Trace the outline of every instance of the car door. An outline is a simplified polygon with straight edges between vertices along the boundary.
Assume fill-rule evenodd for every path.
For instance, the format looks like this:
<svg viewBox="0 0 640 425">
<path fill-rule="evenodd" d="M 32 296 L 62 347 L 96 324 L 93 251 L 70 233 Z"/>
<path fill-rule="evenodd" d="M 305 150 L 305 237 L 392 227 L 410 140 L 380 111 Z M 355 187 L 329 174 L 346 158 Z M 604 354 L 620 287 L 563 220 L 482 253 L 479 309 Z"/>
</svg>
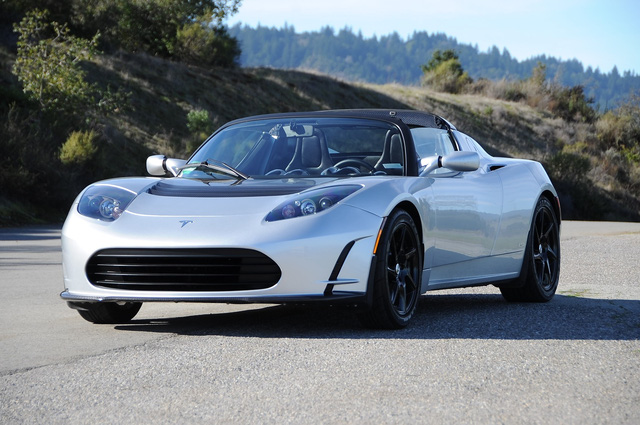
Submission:
<svg viewBox="0 0 640 425">
<path fill-rule="evenodd" d="M 442 167 L 429 175 L 433 180 L 432 186 L 434 198 L 432 207 L 435 220 L 433 231 L 435 238 L 435 247 L 432 251 L 432 269 L 428 287 L 454 286 L 450 283 L 462 283 L 474 280 L 479 276 L 492 274 L 490 263 L 485 260 L 491 256 L 499 227 L 503 201 L 501 182 L 496 174 L 488 172 L 481 166 L 478 170 L 469 172 L 455 172 Z M 424 132 L 412 130 L 418 154 L 422 157 L 434 154 L 444 156 L 460 148 L 447 132 L 440 132 L 435 143 L 435 153 L 423 142 L 429 132 L 433 139 L 433 130 Z"/>
</svg>

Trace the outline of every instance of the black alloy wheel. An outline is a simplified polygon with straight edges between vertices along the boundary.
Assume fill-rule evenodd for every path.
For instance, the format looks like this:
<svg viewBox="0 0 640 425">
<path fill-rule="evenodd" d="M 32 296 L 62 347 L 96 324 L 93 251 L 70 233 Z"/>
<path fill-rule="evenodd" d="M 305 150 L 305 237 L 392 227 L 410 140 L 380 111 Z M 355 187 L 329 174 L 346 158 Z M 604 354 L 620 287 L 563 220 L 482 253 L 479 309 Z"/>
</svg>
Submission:
<svg viewBox="0 0 640 425">
<path fill-rule="evenodd" d="M 405 327 L 415 312 L 420 293 L 422 262 L 421 245 L 416 227 L 410 215 L 403 210 L 397 210 L 389 216 L 379 242 L 377 251 L 372 304 L 362 315 L 363 323 L 369 327 L 387 329 L 396 329 Z"/>
<path fill-rule="evenodd" d="M 560 246 L 559 223 L 550 201 L 543 197 L 537 204 L 528 239 L 520 278 L 523 284 L 520 288 L 500 288 L 503 297 L 509 301 L 546 302 L 550 301 L 555 294 L 559 282 L 560 266 Z"/>
</svg>

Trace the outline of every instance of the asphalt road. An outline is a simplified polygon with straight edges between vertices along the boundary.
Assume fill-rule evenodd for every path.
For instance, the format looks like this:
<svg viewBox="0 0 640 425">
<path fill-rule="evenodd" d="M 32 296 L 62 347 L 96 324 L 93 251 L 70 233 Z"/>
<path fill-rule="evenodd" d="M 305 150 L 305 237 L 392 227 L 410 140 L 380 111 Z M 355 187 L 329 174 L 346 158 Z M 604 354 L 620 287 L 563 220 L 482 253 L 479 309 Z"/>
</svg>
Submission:
<svg viewBox="0 0 640 425">
<path fill-rule="evenodd" d="M 59 299 L 62 277 L 58 228 L 0 229 L 0 424 L 29 423 L 65 424 L 106 423 L 474 423 L 639 424 L 640 416 L 640 224 L 564 222 L 562 232 L 562 270 L 558 295 L 549 304 L 510 304 L 503 301 L 496 287 L 484 287 L 430 293 L 421 299 L 417 315 L 409 328 L 399 331 L 374 331 L 361 328 L 351 310 L 271 306 L 232 306 L 213 304 L 147 304 L 129 325 L 91 325 Z"/>
</svg>

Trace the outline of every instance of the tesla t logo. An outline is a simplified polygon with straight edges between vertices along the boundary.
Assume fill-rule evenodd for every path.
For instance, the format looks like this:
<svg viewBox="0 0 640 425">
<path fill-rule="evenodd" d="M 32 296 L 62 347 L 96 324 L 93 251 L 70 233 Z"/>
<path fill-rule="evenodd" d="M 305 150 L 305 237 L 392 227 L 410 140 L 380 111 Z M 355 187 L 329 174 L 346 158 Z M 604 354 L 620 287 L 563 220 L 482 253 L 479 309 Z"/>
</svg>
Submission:
<svg viewBox="0 0 640 425">
<path fill-rule="evenodd" d="M 180 220 L 182 221 L 178 221 L 181 223 L 182 223 L 182 224 L 181 228 L 185 227 L 188 224 L 193 223 L 193 220 Z"/>
</svg>

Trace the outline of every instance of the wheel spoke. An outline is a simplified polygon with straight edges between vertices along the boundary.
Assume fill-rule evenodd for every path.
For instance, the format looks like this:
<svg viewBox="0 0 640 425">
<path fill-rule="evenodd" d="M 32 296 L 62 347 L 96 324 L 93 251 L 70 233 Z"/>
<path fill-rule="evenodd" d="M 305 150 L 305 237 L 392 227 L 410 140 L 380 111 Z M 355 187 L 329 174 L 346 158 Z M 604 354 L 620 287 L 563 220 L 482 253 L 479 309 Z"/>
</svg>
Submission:
<svg viewBox="0 0 640 425">
<path fill-rule="evenodd" d="M 399 287 L 397 293 L 398 291 L 398 297 L 397 309 L 398 313 L 403 314 L 405 313 L 406 309 L 407 296 L 406 293 L 406 288 L 403 284 L 403 286 Z"/>
<path fill-rule="evenodd" d="M 544 214 L 540 213 L 537 220 L 535 221 L 537 222 L 535 230 L 536 235 L 538 243 L 542 240 L 543 234 L 541 233 L 544 225 Z"/>
<path fill-rule="evenodd" d="M 551 263 L 549 259 L 547 258 L 546 262 L 547 274 L 549 279 L 547 280 L 551 281 L 553 276 L 553 272 Z"/>
<path fill-rule="evenodd" d="M 538 280 L 540 283 L 544 282 L 545 271 L 545 267 L 543 262 L 537 270 L 537 276 Z"/>
<path fill-rule="evenodd" d="M 399 253 L 399 249 L 402 247 L 399 248 L 397 240 L 398 236 L 397 232 L 392 235 L 390 242 L 390 249 L 389 253 L 390 257 L 390 261 L 395 265 L 397 262 L 398 257 Z"/>
<path fill-rule="evenodd" d="M 402 251 L 405 247 L 406 231 L 406 227 L 404 226 L 402 226 L 400 230 L 400 250 Z"/>
<path fill-rule="evenodd" d="M 411 247 L 413 248 L 411 249 L 407 252 L 405 254 L 406 259 L 408 260 L 414 256 L 417 252 L 417 249 L 415 247 Z"/>
<path fill-rule="evenodd" d="M 392 305 L 395 305 L 397 296 L 398 296 L 399 288 L 397 284 L 395 285 L 390 285 L 390 301 Z"/>
<path fill-rule="evenodd" d="M 534 264 L 535 274 L 539 282 L 542 282 L 543 276 L 544 278 L 545 262 L 545 258 L 542 252 L 538 252 L 533 254 L 534 260 Z"/>
<path fill-rule="evenodd" d="M 554 228 L 554 224 L 555 223 L 551 222 L 548 228 L 543 234 L 544 237 L 548 238 L 550 233 L 551 233 Z"/>
<path fill-rule="evenodd" d="M 407 274 L 407 275 L 405 279 L 406 286 L 408 286 L 411 291 L 412 292 L 416 290 L 417 288 L 417 287 L 413 278 L 411 275 Z"/>
</svg>

